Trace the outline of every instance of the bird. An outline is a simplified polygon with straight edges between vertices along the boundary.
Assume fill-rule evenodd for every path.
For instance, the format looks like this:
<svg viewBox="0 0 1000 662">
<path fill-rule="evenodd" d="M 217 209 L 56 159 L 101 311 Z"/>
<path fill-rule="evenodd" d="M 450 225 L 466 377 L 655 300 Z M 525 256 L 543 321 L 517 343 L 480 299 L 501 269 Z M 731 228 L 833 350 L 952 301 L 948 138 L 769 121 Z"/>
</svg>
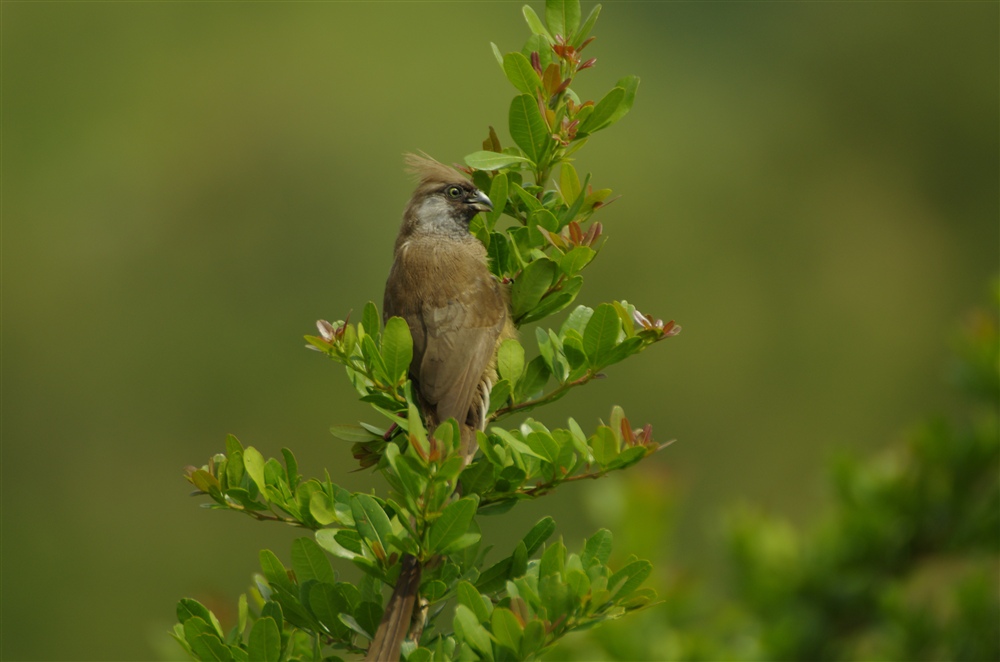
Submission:
<svg viewBox="0 0 1000 662">
<path fill-rule="evenodd" d="M 432 432 L 437 425 L 453 418 L 459 423 L 461 457 L 468 466 L 478 449 L 477 432 L 483 429 L 487 419 L 490 391 L 496 379 L 496 353 L 503 340 L 515 337 L 507 288 L 490 271 L 486 249 L 468 228 L 477 213 L 493 210 L 492 201 L 463 174 L 425 155 L 406 154 L 406 168 L 417 177 L 417 185 L 404 212 L 395 245 L 393 262 L 386 283 L 383 304 L 384 320 L 397 316 L 405 319 L 413 340 L 413 352 L 408 374 L 427 429 Z M 419 639 L 423 626 L 423 609 L 417 608 L 421 571 L 420 562 L 410 554 L 403 554 L 399 578 L 365 659 L 369 662 L 396 662 L 405 637 Z"/>
<path fill-rule="evenodd" d="M 496 354 L 501 341 L 514 336 L 507 288 L 490 271 L 485 247 L 468 229 L 475 214 L 492 210 L 492 201 L 461 173 L 426 156 L 407 154 L 407 168 L 417 176 L 418 184 L 407 206 L 394 247 L 394 259 L 386 283 L 383 305 L 383 317 L 401 316 L 407 323 L 413 339 L 413 356 L 408 373 L 428 430 L 453 417 L 459 424 L 461 454 L 466 465 L 471 461 L 478 447 L 475 431 L 483 429 L 489 405 L 489 394 L 496 377 Z"/>
</svg>

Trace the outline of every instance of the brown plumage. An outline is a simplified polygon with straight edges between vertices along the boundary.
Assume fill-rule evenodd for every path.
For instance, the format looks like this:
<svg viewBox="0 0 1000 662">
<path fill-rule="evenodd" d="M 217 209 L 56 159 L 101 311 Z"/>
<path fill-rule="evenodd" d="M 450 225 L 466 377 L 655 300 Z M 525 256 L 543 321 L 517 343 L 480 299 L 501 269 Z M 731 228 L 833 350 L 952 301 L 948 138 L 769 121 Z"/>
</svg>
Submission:
<svg viewBox="0 0 1000 662">
<path fill-rule="evenodd" d="M 462 451 L 467 464 L 478 450 L 475 431 L 484 425 L 490 388 L 495 380 L 495 351 L 502 340 L 513 335 L 507 293 L 488 268 L 486 249 L 469 231 L 469 223 L 476 213 L 493 208 L 488 198 L 459 172 L 426 157 L 407 155 L 407 164 L 420 180 L 405 211 L 395 246 L 395 258 L 385 287 L 384 316 L 401 316 L 407 321 L 415 344 L 410 373 L 429 430 L 452 416 L 460 423 Z"/>
<path fill-rule="evenodd" d="M 484 428 L 490 389 L 496 378 L 495 363 L 497 348 L 504 339 L 514 335 L 506 291 L 489 270 L 485 247 L 469 233 L 469 224 L 476 213 L 492 209 L 491 201 L 462 174 L 429 158 L 410 154 L 405 160 L 419 181 L 406 209 L 394 249 L 394 261 L 387 280 L 383 307 L 384 317 L 400 316 L 407 321 L 413 340 L 413 356 L 409 372 L 429 432 L 451 417 L 459 421 L 463 459 L 468 465 L 477 451 L 476 431 Z M 407 635 L 418 640 L 423 627 L 424 611 L 417 603 L 421 572 L 419 560 L 407 554 L 402 557 L 400 575 L 365 660 L 369 662 L 394 662 L 400 658 L 400 647 Z"/>
</svg>

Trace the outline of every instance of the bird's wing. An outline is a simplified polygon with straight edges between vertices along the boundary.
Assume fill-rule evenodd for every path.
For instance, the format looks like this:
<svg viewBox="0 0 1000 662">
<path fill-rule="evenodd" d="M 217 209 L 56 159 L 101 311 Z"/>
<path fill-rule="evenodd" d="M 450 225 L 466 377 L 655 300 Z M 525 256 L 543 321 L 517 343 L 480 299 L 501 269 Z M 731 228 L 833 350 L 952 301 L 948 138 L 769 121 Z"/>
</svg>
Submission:
<svg viewBox="0 0 1000 662">
<path fill-rule="evenodd" d="M 488 277 L 466 287 L 453 298 L 425 301 L 420 312 L 422 330 L 424 335 L 423 352 L 419 367 L 418 382 L 421 395 L 429 406 L 435 409 L 439 422 L 454 416 L 461 424 L 465 421 L 482 378 L 494 355 L 497 340 L 506 322 L 506 306 L 496 281 Z"/>
</svg>

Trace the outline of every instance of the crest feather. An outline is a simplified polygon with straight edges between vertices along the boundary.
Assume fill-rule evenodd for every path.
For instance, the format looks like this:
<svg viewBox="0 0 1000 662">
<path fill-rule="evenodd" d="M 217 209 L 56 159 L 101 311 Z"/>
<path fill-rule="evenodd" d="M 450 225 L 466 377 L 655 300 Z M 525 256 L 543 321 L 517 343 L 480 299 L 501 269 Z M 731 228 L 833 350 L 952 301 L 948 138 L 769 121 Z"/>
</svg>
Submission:
<svg viewBox="0 0 1000 662">
<path fill-rule="evenodd" d="M 403 156 L 407 172 L 416 176 L 421 186 L 452 183 L 468 181 L 468 177 L 452 167 L 447 166 L 435 160 L 424 153 L 418 154 L 408 153 Z"/>
</svg>

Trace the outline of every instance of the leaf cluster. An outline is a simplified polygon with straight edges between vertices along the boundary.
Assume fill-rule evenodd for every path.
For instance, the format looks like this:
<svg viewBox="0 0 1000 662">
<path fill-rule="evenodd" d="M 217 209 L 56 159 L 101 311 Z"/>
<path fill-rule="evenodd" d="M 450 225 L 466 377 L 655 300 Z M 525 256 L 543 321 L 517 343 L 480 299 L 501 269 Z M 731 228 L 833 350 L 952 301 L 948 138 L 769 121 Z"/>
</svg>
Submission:
<svg viewBox="0 0 1000 662">
<path fill-rule="evenodd" d="M 532 34 L 521 50 L 503 54 L 494 43 L 493 51 L 506 78 L 520 93 L 512 99 L 508 114 L 508 129 L 514 144 L 504 147 L 492 126 L 481 150 L 464 157 L 477 186 L 488 193 L 495 209 L 475 219 L 470 229 L 487 249 L 493 274 L 511 284 L 512 319 L 519 325 L 536 321 L 570 306 L 583 286 L 581 272 L 597 255 L 603 227 L 591 218 L 596 211 L 611 202 L 611 189 L 593 189 L 589 173 L 582 179 L 573 164 L 573 155 L 585 145 L 590 136 L 622 119 L 632 107 L 639 81 L 635 75 L 621 79 L 600 101 L 582 100 L 572 86 L 577 74 L 595 65 L 596 57 L 583 61 L 581 53 L 595 38 L 589 36 L 602 6 L 597 5 L 581 25 L 578 1 L 546 2 L 546 26 L 528 5 L 522 10 Z M 547 189 L 549 178 L 558 166 L 560 172 L 555 188 Z M 513 220 L 513 225 L 501 230 L 497 224 L 503 215 Z"/>
<path fill-rule="evenodd" d="M 518 660 L 535 658 L 569 632 L 586 628 L 650 606 L 655 598 L 653 590 L 639 588 L 651 572 L 651 563 L 633 557 L 616 572 L 608 566 L 612 545 L 612 533 L 602 529 L 586 541 L 580 553 L 569 553 L 561 540 L 545 546 L 556 526 L 549 517 L 543 518 L 518 542 L 511 554 L 480 573 L 476 567 L 489 550 L 479 550 L 478 536 L 466 552 L 445 557 L 423 575 L 419 598 L 429 611 L 429 626 L 436 624 L 448 605 L 454 605 L 454 617 L 440 629 L 426 628 L 420 641 L 404 645 L 403 658 L 411 662 L 453 659 Z M 317 541 L 303 537 L 292 542 L 291 567 L 287 569 L 271 550 L 260 552 L 261 569 L 249 598 L 256 608 L 250 609 L 246 593 L 240 597 L 237 623 L 227 633 L 213 613 L 196 600 L 185 598 L 179 602 L 173 637 L 195 659 L 243 662 L 318 659 L 325 650 L 354 654 L 362 653 L 378 627 L 385 607 L 378 579 L 367 573 L 358 586 L 338 580 L 325 551 L 344 557 L 343 537 L 317 534 Z M 363 542 L 370 551 L 379 536 L 392 537 L 384 521 L 371 527 L 384 529 Z M 341 657 L 326 655 L 323 659 L 335 660 Z"/>
</svg>

